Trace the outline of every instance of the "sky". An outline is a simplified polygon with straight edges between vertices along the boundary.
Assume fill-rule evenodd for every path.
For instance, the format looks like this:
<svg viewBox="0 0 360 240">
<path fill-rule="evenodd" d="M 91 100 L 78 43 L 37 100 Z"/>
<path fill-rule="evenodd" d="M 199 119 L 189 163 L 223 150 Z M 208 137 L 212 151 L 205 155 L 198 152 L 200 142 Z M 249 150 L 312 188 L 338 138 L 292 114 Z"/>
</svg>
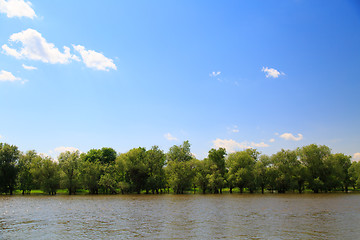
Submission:
<svg viewBox="0 0 360 240">
<path fill-rule="evenodd" d="M 21 151 L 33 150 L 54 157 L 65 150 L 77 150 L 84 152 L 94 148 L 111 147 L 121 154 L 135 147 L 149 148 L 156 144 L 166 153 L 170 147 L 189 140 L 192 153 L 199 159 L 205 158 L 211 148 L 225 147 L 228 153 L 254 147 L 261 153 L 271 155 L 282 149 L 295 149 L 309 144 L 328 145 L 334 154 L 338 152 L 352 156 L 353 160 L 360 161 L 360 2 L 355 0 L 288 0 L 170 1 L 166 0 L 152 1 L 84 1 L 0 0 L 0 141 L 18 146 Z"/>
</svg>

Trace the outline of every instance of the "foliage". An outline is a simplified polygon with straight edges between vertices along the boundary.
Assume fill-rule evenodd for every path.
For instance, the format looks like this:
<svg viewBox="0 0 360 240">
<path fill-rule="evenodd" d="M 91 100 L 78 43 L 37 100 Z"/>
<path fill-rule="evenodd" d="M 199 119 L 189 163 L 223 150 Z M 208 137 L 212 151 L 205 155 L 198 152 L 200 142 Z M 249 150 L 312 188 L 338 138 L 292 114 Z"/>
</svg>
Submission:
<svg viewBox="0 0 360 240">
<path fill-rule="evenodd" d="M 58 158 L 60 170 L 61 170 L 60 174 L 61 178 L 61 186 L 67 188 L 68 190 L 69 195 L 74 194 L 75 194 L 76 190 L 80 187 L 80 155 L 79 151 L 72 152 L 68 151 L 61 153 Z"/>
<path fill-rule="evenodd" d="M 148 193 L 162 193 L 166 188 L 169 193 L 171 188 L 174 193 L 181 194 L 192 189 L 199 189 L 203 192 L 222 193 L 224 188 L 228 188 L 231 194 L 235 188 L 240 193 L 247 191 L 251 193 L 259 190 L 263 193 L 267 190 L 280 193 L 291 191 L 296 191 L 300 193 L 308 189 L 314 192 L 342 191 L 347 192 L 351 188 L 360 188 L 360 162 L 351 162 L 351 157 L 341 153 L 332 154 L 329 147 L 313 144 L 301 147 L 295 150 L 282 150 L 270 156 L 262 155 L 255 149 L 248 149 L 227 154 L 224 148 L 210 149 L 207 158 L 200 160 L 195 159 L 190 150 L 190 143 L 186 141 L 179 145 L 172 146 L 166 154 L 156 145 L 148 150 L 141 147 L 132 149 L 125 153 L 117 155 L 116 151 L 111 148 L 91 149 L 87 153 L 71 152 L 60 153 L 57 160 L 38 154 L 33 150 L 21 154 L 16 146 L 0 142 L 0 193 L 12 194 L 14 190 L 20 190 L 23 194 L 29 193 L 34 189 L 40 189 L 47 194 L 56 194 L 59 188 L 65 188 L 68 194 L 73 194 L 79 189 L 88 190 L 89 194 L 106 193 L 112 194 L 121 193 L 140 193 L 144 191 Z"/>
<path fill-rule="evenodd" d="M 17 172 L 17 165 L 19 158 L 20 153 L 17 147 L 13 145 L 11 145 L 4 143 L 0 143 L 0 193 L 8 193 L 12 194 L 15 189 L 16 184 Z"/>
<path fill-rule="evenodd" d="M 166 172 L 168 176 L 168 182 L 170 186 L 176 194 L 181 194 L 192 185 L 192 181 L 194 177 L 194 170 L 195 166 L 194 161 L 190 161 L 193 159 L 190 150 L 190 144 L 188 141 L 184 141 L 182 145 L 178 146 L 176 145 L 172 146 L 166 156 L 167 158 L 167 163 Z"/>
</svg>

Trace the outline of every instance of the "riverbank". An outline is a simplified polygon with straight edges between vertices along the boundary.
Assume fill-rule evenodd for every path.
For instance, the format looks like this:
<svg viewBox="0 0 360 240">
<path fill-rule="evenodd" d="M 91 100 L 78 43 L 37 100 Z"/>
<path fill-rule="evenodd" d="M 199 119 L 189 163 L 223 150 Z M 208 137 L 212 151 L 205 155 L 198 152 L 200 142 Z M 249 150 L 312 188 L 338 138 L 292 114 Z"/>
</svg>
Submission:
<svg viewBox="0 0 360 240">
<path fill-rule="evenodd" d="M 202 195 L 213 195 L 240 194 L 238 195 L 247 194 L 254 195 L 273 194 L 277 194 L 281 195 L 286 194 L 300 194 L 298 195 L 307 194 L 328 194 L 332 193 L 343 194 L 347 194 L 360 193 L 360 189 L 350 189 L 347 193 L 340 190 L 336 191 L 326 192 L 315 193 L 309 189 L 305 189 L 301 194 L 297 191 L 291 191 L 284 193 L 278 193 L 277 191 L 273 191 L 267 190 L 262 193 L 258 191 L 251 193 L 247 190 L 242 192 L 237 188 L 233 189 L 231 194 L 229 188 L 224 188 L 221 193 L 216 194 L 208 192 L 204 193 L 200 189 L 196 188 L 194 192 L 194 189 L 186 191 L 182 194 L 177 194 L 171 189 L 167 189 L 159 192 L 158 194 L 149 192 L 143 191 L 139 194 L 135 193 L 124 193 L 122 194 L 120 190 L 115 194 L 101 192 L 97 194 L 91 194 L 88 190 L 84 189 L 80 189 L 76 191 L 74 195 L 133 195 L 162 195 L 166 194 L 181 195 L 189 195 L 193 194 Z M 16 195 L 33 196 L 31 195 L 40 196 L 51 195 L 41 190 L 32 190 L 28 193 L 23 194 L 21 190 L 15 190 L 12 195 Z M 64 189 L 59 189 L 56 191 L 56 195 L 69 195 L 68 190 Z M 10 195 L 4 193 L 0 195 Z"/>
</svg>

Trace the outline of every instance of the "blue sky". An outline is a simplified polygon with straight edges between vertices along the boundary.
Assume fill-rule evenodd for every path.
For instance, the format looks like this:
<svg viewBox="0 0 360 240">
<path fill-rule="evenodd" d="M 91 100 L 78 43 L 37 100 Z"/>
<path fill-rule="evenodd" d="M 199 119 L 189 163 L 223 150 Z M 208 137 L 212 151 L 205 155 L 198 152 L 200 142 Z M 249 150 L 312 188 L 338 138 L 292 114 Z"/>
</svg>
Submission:
<svg viewBox="0 0 360 240">
<path fill-rule="evenodd" d="M 44 1 L 0 0 L 0 99 L 1 103 L 0 128 L 0 141 L 16 145 L 23 151 L 32 149 L 55 157 L 65 149 L 78 149 L 85 152 L 92 148 L 112 147 L 119 152 L 125 152 L 132 148 L 140 146 L 148 148 L 156 144 L 166 152 L 173 145 L 189 140 L 194 154 L 201 160 L 212 147 L 224 147 L 230 152 L 250 147 L 270 155 L 283 149 L 292 149 L 313 143 L 329 146 L 334 151 L 352 155 L 354 160 L 360 160 L 360 76 L 360 4 L 356 0 L 332 1 L 290 0 L 278 1 L 109 1 Z"/>
</svg>

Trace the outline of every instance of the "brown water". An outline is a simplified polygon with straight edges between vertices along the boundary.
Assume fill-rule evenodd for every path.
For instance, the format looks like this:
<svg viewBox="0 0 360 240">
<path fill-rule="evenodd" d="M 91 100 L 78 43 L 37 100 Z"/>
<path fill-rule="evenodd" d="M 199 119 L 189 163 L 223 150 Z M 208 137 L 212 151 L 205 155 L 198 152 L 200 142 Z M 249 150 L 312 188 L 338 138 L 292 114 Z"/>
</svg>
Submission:
<svg viewBox="0 0 360 240">
<path fill-rule="evenodd" d="M 217 239 L 221 238 L 238 239 L 360 239 L 360 194 L 287 194 L 283 195 L 275 194 L 256 195 L 246 194 L 202 195 L 152 195 L 78 196 L 0 196 L 0 239 L 127 239 L 131 238 L 162 239 Z"/>
</svg>

